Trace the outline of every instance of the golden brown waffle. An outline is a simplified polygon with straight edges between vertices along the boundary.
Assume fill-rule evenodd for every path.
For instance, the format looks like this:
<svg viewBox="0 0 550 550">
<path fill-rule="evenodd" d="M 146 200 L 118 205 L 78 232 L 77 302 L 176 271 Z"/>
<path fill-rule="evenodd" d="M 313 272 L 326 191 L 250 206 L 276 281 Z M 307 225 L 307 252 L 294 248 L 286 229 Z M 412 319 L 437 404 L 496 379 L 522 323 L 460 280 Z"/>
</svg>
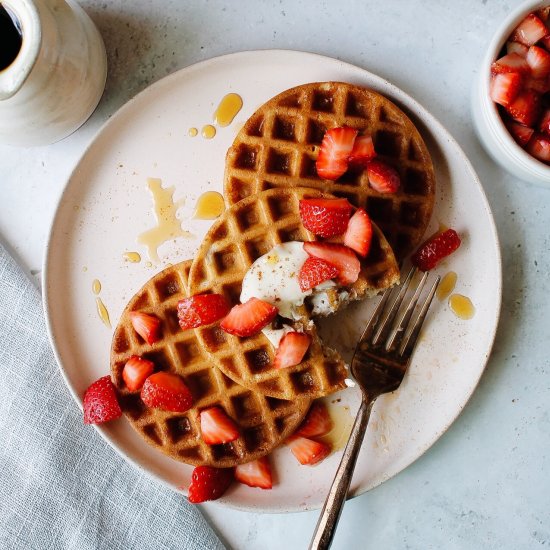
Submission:
<svg viewBox="0 0 550 550">
<path fill-rule="evenodd" d="M 227 154 L 224 181 L 226 199 L 230 205 L 250 195 L 270 188 L 295 186 L 315 188 L 349 200 L 355 206 L 364 207 L 379 226 L 392 246 L 398 259 L 402 259 L 420 243 L 429 222 L 434 205 L 435 179 L 431 157 L 423 140 L 413 123 L 396 105 L 378 93 L 361 87 L 339 82 L 325 82 L 301 85 L 281 93 L 260 107 L 248 120 L 238 134 Z M 402 187 L 396 194 L 380 194 L 370 187 L 365 169 L 351 169 L 335 182 L 323 179 L 317 175 L 315 164 L 321 142 L 327 129 L 346 125 L 372 135 L 379 158 L 386 160 L 400 172 Z"/>
<path fill-rule="evenodd" d="M 251 196 L 233 205 L 214 223 L 205 237 L 193 262 L 189 277 L 189 293 L 193 294 L 213 292 L 223 294 L 231 305 L 239 303 L 243 278 L 254 261 L 282 242 L 313 240 L 313 235 L 303 227 L 299 214 L 299 199 L 309 197 L 331 196 L 312 189 L 280 187 Z M 198 339 L 220 369 L 237 383 L 271 396 L 283 399 L 295 399 L 300 396 L 319 397 L 343 388 L 348 371 L 338 353 L 323 347 L 309 318 L 308 308 L 303 308 L 304 325 L 314 340 L 303 361 L 298 366 L 282 369 L 272 369 L 273 346 L 262 333 L 251 337 L 241 338 L 225 333 L 217 324 L 197 329 Z M 359 278 L 352 288 L 359 297 L 381 290 L 399 282 L 399 270 L 391 248 L 378 228 L 375 228 L 373 244 L 367 259 L 363 261 Z"/>
<path fill-rule="evenodd" d="M 167 268 L 149 280 L 131 300 L 124 311 L 114 334 L 111 351 L 111 374 L 119 394 L 122 409 L 133 427 L 147 442 L 176 460 L 194 465 L 209 465 L 219 467 L 229 467 L 258 458 L 269 453 L 295 430 L 309 408 L 310 399 L 304 398 L 291 402 L 269 397 L 238 385 L 213 366 L 212 362 L 202 350 L 194 330 L 180 330 L 176 310 L 177 301 L 187 296 L 187 281 L 191 260 Z M 169 412 L 145 407 L 138 393 L 129 393 L 122 378 L 122 368 L 131 355 L 139 355 L 154 362 L 157 370 L 165 370 L 181 375 L 195 398 L 194 407 L 184 413 Z M 207 445 L 201 439 L 199 417 L 200 409 L 218 405 L 240 425 L 241 436 L 231 443 L 220 445 Z M 161 341 L 149 346 L 135 332 L 129 319 L 129 312 L 135 310 L 153 314 L 162 321 L 163 335 Z"/>
</svg>

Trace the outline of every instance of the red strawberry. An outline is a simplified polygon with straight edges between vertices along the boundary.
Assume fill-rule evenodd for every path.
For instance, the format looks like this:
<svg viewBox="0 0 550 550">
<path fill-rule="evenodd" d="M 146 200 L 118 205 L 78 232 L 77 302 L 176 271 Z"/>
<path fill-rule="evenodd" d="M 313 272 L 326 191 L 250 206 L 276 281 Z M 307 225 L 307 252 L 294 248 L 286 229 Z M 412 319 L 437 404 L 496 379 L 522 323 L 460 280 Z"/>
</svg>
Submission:
<svg viewBox="0 0 550 550">
<path fill-rule="evenodd" d="M 90 385 L 85 392 L 83 398 L 84 424 L 98 424 L 118 418 L 122 415 L 122 411 L 118 402 L 114 385 L 108 375 L 97 380 Z"/>
<path fill-rule="evenodd" d="M 535 14 L 545 23 L 546 23 L 550 22 L 548 20 L 550 16 L 550 6 L 546 6 L 548 7 L 541 8 L 537 10 L 536 10 Z"/>
<path fill-rule="evenodd" d="M 372 136 L 367 134 L 368 135 L 360 135 L 356 137 L 353 148 L 349 157 L 349 163 L 360 166 L 366 166 L 366 163 L 371 160 L 376 156 Z"/>
<path fill-rule="evenodd" d="M 327 444 L 299 436 L 293 435 L 287 440 L 287 444 L 298 461 L 303 465 L 312 465 L 318 463 L 329 455 L 332 448 Z"/>
<path fill-rule="evenodd" d="M 527 126 L 533 126 L 537 119 L 540 111 L 540 94 L 532 90 L 526 90 L 519 93 L 517 97 L 506 108 L 506 110 L 514 120 Z"/>
<path fill-rule="evenodd" d="M 526 57 L 528 51 L 528 47 L 525 45 L 515 41 L 508 41 L 506 44 L 506 50 L 507 54 L 510 54 L 515 53 L 521 56 L 522 57 Z"/>
<path fill-rule="evenodd" d="M 548 51 L 550 51 L 550 33 L 547 34 L 547 35 L 540 40 L 540 44 Z"/>
<path fill-rule="evenodd" d="M 239 437 L 239 429 L 233 420 L 226 414 L 224 410 L 219 407 L 211 407 L 200 412 L 200 420 L 202 439 L 209 445 L 227 443 L 233 441 Z"/>
<path fill-rule="evenodd" d="M 134 392 L 141 389 L 145 381 L 154 371 L 154 363 L 141 357 L 134 355 L 129 358 L 124 367 L 122 373 L 122 377 L 129 391 Z"/>
<path fill-rule="evenodd" d="M 300 289 L 305 292 L 328 280 L 335 278 L 338 274 L 338 269 L 333 265 L 321 259 L 311 256 L 307 258 L 299 272 L 299 281 Z"/>
<path fill-rule="evenodd" d="M 528 14 L 524 20 L 517 26 L 512 35 L 512 39 L 528 46 L 533 45 L 548 34 L 548 30 L 541 19 L 533 13 Z"/>
<path fill-rule="evenodd" d="M 352 210 L 352 206 L 347 199 L 321 199 L 303 199 L 299 201 L 299 207 L 300 217 L 303 224 L 307 229 L 316 235 L 326 238 L 342 234 L 345 232 Z"/>
<path fill-rule="evenodd" d="M 189 503 L 199 503 L 220 498 L 225 492 L 232 482 L 234 477 L 232 468 L 217 468 L 209 466 L 198 466 L 193 470 L 191 483 L 189 487 L 188 496 Z"/>
<path fill-rule="evenodd" d="M 375 159 L 367 163 L 367 174 L 370 186 L 379 193 L 396 193 L 400 186 L 400 177 L 397 170 L 382 160 Z"/>
<path fill-rule="evenodd" d="M 520 124 L 510 120 L 506 120 L 505 124 L 508 130 L 514 139 L 520 146 L 524 147 L 529 141 L 534 133 L 533 129 Z"/>
<path fill-rule="evenodd" d="M 367 255 L 370 249 L 373 231 L 371 219 L 363 208 L 359 208 L 355 213 L 350 220 L 344 239 L 344 244 L 356 252 L 363 257 Z"/>
<path fill-rule="evenodd" d="M 353 148 L 354 142 L 357 134 L 357 130 L 347 127 L 339 127 L 328 130 L 324 135 L 316 163 L 317 172 L 320 177 L 331 180 L 336 180 L 346 172 L 348 167 L 348 160 Z"/>
<path fill-rule="evenodd" d="M 160 339 L 160 320 L 155 316 L 138 311 L 133 311 L 129 313 L 132 325 L 136 332 L 141 336 L 143 340 L 149 344 L 153 344 Z"/>
<path fill-rule="evenodd" d="M 539 128 L 540 132 L 548 136 L 550 136 L 550 108 L 547 108 L 543 113 L 540 120 L 539 124 Z"/>
<path fill-rule="evenodd" d="M 229 307 L 223 295 L 217 294 L 201 294 L 180 300 L 177 305 L 177 313 L 180 327 L 184 330 L 210 324 L 224 317 L 229 311 Z"/>
<path fill-rule="evenodd" d="M 423 271 L 427 271 L 433 269 L 437 264 L 441 260 L 456 250 L 460 246 L 461 241 L 457 233 L 453 229 L 449 229 L 432 238 L 425 243 L 412 255 L 411 260 L 414 265 Z"/>
<path fill-rule="evenodd" d="M 493 101 L 503 106 L 509 105 L 516 97 L 521 89 L 522 77 L 519 73 L 504 73 L 500 74 L 497 74 L 492 77 L 490 85 L 490 96 Z"/>
<path fill-rule="evenodd" d="M 319 437 L 325 435 L 331 431 L 334 426 L 326 405 L 322 402 L 316 401 L 311 406 L 303 422 L 295 433 L 297 435 L 308 438 L 313 437 Z"/>
<path fill-rule="evenodd" d="M 500 58 L 491 65 L 491 70 L 492 74 L 506 73 L 517 72 L 523 74 L 528 74 L 530 71 L 530 67 L 525 58 L 525 57 L 517 53 L 511 53 Z"/>
<path fill-rule="evenodd" d="M 291 367 L 300 364 L 308 349 L 311 343 L 311 336 L 306 333 L 296 332 L 287 332 L 280 341 L 273 362 L 273 367 L 278 369 Z"/>
<path fill-rule="evenodd" d="M 526 59 L 531 69 L 532 76 L 538 79 L 546 78 L 550 73 L 550 53 L 544 49 L 535 45 L 534 45 L 529 48 Z"/>
<path fill-rule="evenodd" d="M 273 485 L 271 467 L 267 457 L 263 457 L 247 463 L 238 465 L 235 468 L 235 479 L 242 483 L 252 487 L 258 487 L 264 489 L 271 489 Z"/>
<path fill-rule="evenodd" d="M 252 297 L 246 303 L 234 306 L 229 313 L 223 320 L 220 325 L 225 332 L 241 337 L 245 337 L 255 335 L 275 318 L 278 312 L 278 308 L 262 300 Z"/>
<path fill-rule="evenodd" d="M 304 249 L 309 255 L 323 260 L 335 266 L 338 270 L 338 282 L 345 285 L 354 283 L 358 278 L 361 267 L 359 260 L 353 251 L 346 246 L 339 244 L 312 241 L 314 242 L 304 242 Z"/>
<path fill-rule="evenodd" d="M 540 160 L 546 163 L 550 163 L 550 137 L 536 134 L 527 145 L 526 149 L 531 155 Z"/>
<path fill-rule="evenodd" d="M 149 376 L 145 381 L 141 390 L 141 399 L 149 408 L 156 408 L 167 411 L 180 412 L 185 412 L 193 405 L 193 398 L 191 393 L 180 376 L 164 371 L 160 371 Z"/>
<path fill-rule="evenodd" d="M 550 77 L 542 78 L 541 79 L 532 77 L 525 78 L 524 88 L 532 90 L 540 94 L 543 94 L 550 91 Z"/>
</svg>

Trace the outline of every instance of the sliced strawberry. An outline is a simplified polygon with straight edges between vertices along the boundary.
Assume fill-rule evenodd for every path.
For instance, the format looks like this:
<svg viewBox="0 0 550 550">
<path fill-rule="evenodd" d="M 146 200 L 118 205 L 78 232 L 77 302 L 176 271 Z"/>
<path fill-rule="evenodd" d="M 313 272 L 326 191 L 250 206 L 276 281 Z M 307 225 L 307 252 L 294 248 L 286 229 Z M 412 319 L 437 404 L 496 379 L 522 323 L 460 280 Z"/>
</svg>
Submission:
<svg viewBox="0 0 550 550">
<path fill-rule="evenodd" d="M 200 420 L 202 439 L 209 445 L 221 444 L 233 441 L 239 437 L 239 429 L 234 421 L 226 414 L 224 410 L 219 407 L 211 407 L 200 412 Z"/>
<path fill-rule="evenodd" d="M 371 219 L 363 208 L 359 208 L 355 213 L 350 220 L 344 239 L 344 244 L 356 252 L 363 257 L 367 255 L 370 249 L 373 231 Z"/>
<path fill-rule="evenodd" d="M 520 146 L 524 147 L 529 141 L 534 133 L 533 129 L 523 125 L 515 122 L 511 120 L 505 120 L 505 124 L 508 130 L 514 139 Z"/>
<path fill-rule="evenodd" d="M 542 114 L 539 124 L 539 128 L 540 132 L 550 137 L 550 108 L 547 108 Z"/>
<path fill-rule="evenodd" d="M 414 265 L 423 271 L 427 271 L 433 269 L 441 260 L 449 255 L 453 252 L 460 246 L 461 242 L 460 238 L 454 229 L 449 229 L 432 238 L 425 243 L 412 255 L 411 260 Z"/>
<path fill-rule="evenodd" d="M 278 312 L 278 308 L 262 300 L 252 297 L 246 303 L 234 306 L 229 313 L 223 320 L 220 325 L 225 332 L 241 337 L 246 337 L 254 335 L 258 333 L 275 318 Z"/>
<path fill-rule="evenodd" d="M 367 174 L 370 186 L 379 193 L 395 193 L 399 190 L 400 184 L 400 176 L 396 169 L 385 162 L 381 160 L 376 159 L 371 161 L 367 165 Z"/>
<path fill-rule="evenodd" d="M 193 470 L 191 483 L 189 487 L 188 496 L 189 503 L 199 503 L 220 498 L 231 484 L 234 478 L 233 468 L 217 468 L 209 466 L 198 466 Z"/>
<path fill-rule="evenodd" d="M 311 256 L 307 258 L 299 272 L 299 285 L 301 290 L 305 292 L 328 280 L 335 278 L 338 274 L 338 269 L 333 265 L 321 259 Z"/>
<path fill-rule="evenodd" d="M 122 411 L 118 402 L 114 385 L 109 375 L 107 375 L 93 382 L 85 391 L 83 398 L 84 424 L 98 424 L 118 418 L 122 415 Z"/>
<path fill-rule="evenodd" d="M 372 135 L 366 134 L 357 136 L 354 143 L 353 148 L 349 157 L 349 163 L 358 166 L 366 166 L 366 163 L 371 160 L 376 156 Z"/>
<path fill-rule="evenodd" d="M 235 479 L 241 483 L 245 484 L 251 487 L 256 487 L 264 489 L 271 489 L 273 485 L 271 468 L 268 457 L 262 457 L 245 464 L 240 464 L 235 467 Z"/>
<path fill-rule="evenodd" d="M 131 322 L 133 327 L 143 340 L 149 344 L 153 344 L 160 339 L 161 333 L 160 327 L 161 323 L 159 319 L 152 315 L 138 311 L 133 311 L 129 313 Z"/>
<path fill-rule="evenodd" d="M 511 102 L 506 108 L 506 110 L 515 121 L 530 127 L 533 126 L 537 119 L 540 111 L 540 94 L 532 90 L 524 90 L 518 94 L 514 101 Z"/>
<path fill-rule="evenodd" d="M 299 207 L 300 217 L 303 224 L 307 229 L 316 235 L 327 238 L 344 233 L 348 224 L 352 210 L 352 206 L 347 199 L 320 199 L 303 199 L 299 201 Z"/>
<path fill-rule="evenodd" d="M 300 364 L 308 349 L 311 343 L 311 337 L 308 333 L 294 332 L 287 332 L 280 341 L 273 362 L 273 367 L 278 369 L 291 367 Z"/>
<path fill-rule="evenodd" d="M 348 167 L 348 160 L 353 148 L 354 142 L 357 135 L 357 130 L 347 127 L 339 127 L 328 130 L 324 135 L 316 162 L 316 167 L 318 175 L 323 178 L 331 180 L 336 180 L 346 172 Z"/>
<path fill-rule="evenodd" d="M 538 134 L 533 137 L 527 145 L 526 149 L 531 155 L 540 160 L 546 163 L 550 163 L 550 137 Z"/>
<path fill-rule="evenodd" d="M 180 300 L 177 305 L 177 313 L 180 327 L 184 330 L 210 324 L 224 317 L 228 313 L 230 309 L 224 296 L 219 294 L 201 294 Z"/>
<path fill-rule="evenodd" d="M 500 58 L 491 65 L 491 70 L 492 74 L 517 72 L 523 74 L 529 74 L 530 70 L 530 67 L 525 58 L 517 53 L 510 53 Z"/>
<path fill-rule="evenodd" d="M 502 74 L 497 74 L 492 77 L 490 85 L 490 96 L 493 101 L 503 106 L 509 105 L 516 97 L 521 89 L 522 77 L 519 73 L 500 73 Z"/>
<path fill-rule="evenodd" d="M 546 6 L 548 7 L 541 8 L 537 10 L 536 10 L 535 14 L 546 24 L 550 21 L 548 21 L 550 14 L 550 6 Z"/>
<path fill-rule="evenodd" d="M 524 84 L 524 88 L 532 90 L 540 94 L 544 94 L 545 93 L 550 92 L 550 77 L 543 78 L 539 79 L 531 76 L 526 78 Z"/>
<path fill-rule="evenodd" d="M 154 371 L 154 363 L 141 357 L 134 355 L 129 358 L 124 367 L 122 373 L 122 377 L 129 391 L 133 392 L 138 391 L 141 389 L 145 381 Z"/>
<path fill-rule="evenodd" d="M 287 440 L 287 444 L 290 448 L 292 453 L 302 465 L 312 465 L 318 463 L 330 454 L 331 448 L 328 444 L 312 440 L 304 437 L 293 435 Z"/>
<path fill-rule="evenodd" d="M 531 73 L 534 78 L 541 79 L 546 78 L 550 73 L 550 53 L 544 49 L 535 45 L 534 45 L 529 48 L 526 59 L 531 69 Z"/>
<path fill-rule="evenodd" d="M 309 255 L 323 260 L 335 266 L 338 270 L 338 274 L 337 281 L 345 285 L 354 283 L 358 278 L 361 267 L 359 260 L 353 251 L 348 246 L 337 244 L 313 241 L 304 243 L 304 249 Z"/>
<path fill-rule="evenodd" d="M 522 57 L 526 57 L 528 51 L 528 47 L 525 45 L 515 41 L 508 41 L 506 44 L 506 50 L 507 54 L 510 54 L 515 53 L 521 56 Z"/>
<path fill-rule="evenodd" d="M 540 40 L 540 44 L 548 51 L 550 51 L 550 33 L 547 34 L 547 35 Z"/>
<path fill-rule="evenodd" d="M 156 408 L 167 411 L 180 412 L 185 412 L 193 405 L 193 398 L 191 393 L 180 376 L 164 371 L 160 371 L 149 376 L 145 381 L 141 390 L 141 399 L 149 408 Z"/>
<path fill-rule="evenodd" d="M 295 434 L 303 437 L 310 438 L 320 437 L 330 432 L 333 427 L 333 423 L 326 405 L 322 402 L 316 401 L 311 406 L 304 420 L 298 429 Z"/>
<path fill-rule="evenodd" d="M 512 34 L 512 39 L 528 46 L 531 46 L 537 42 L 548 34 L 548 30 L 542 20 L 533 13 L 529 13 L 524 19 L 516 28 Z"/>
</svg>

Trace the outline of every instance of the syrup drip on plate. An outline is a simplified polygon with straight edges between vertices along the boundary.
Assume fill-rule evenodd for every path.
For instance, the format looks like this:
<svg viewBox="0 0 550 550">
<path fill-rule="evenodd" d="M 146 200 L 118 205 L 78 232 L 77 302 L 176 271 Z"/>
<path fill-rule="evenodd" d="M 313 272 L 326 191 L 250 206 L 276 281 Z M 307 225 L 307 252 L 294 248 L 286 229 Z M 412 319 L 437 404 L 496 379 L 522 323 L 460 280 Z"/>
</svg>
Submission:
<svg viewBox="0 0 550 550">
<path fill-rule="evenodd" d="M 333 452 L 343 449 L 346 445 L 350 435 L 354 420 L 348 406 L 340 405 L 326 401 L 327 408 L 333 424 L 332 428 L 328 433 L 321 437 L 319 437 L 319 440 L 330 445 Z"/>
<path fill-rule="evenodd" d="M 101 283 L 98 279 L 94 279 L 94 280 L 92 283 L 92 290 L 95 295 L 99 295 L 99 294 L 101 290 Z"/>
<path fill-rule="evenodd" d="M 237 94 L 233 93 L 229 93 L 222 98 L 214 114 L 214 122 L 221 127 L 225 127 L 230 124 L 241 109 L 243 105 L 242 98 Z"/>
<path fill-rule="evenodd" d="M 127 261 L 133 263 L 139 263 L 141 260 L 141 255 L 137 252 L 128 251 L 128 252 L 123 253 L 123 258 Z"/>
<path fill-rule="evenodd" d="M 98 314 L 103 323 L 109 328 L 111 328 L 111 324 L 108 310 L 107 309 L 100 297 L 96 297 L 96 305 Z"/>
<path fill-rule="evenodd" d="M 190 127 L 188 131 L 188 135 L 191 137 L 196 137 L 198 134 L 198 129 L 195 127 Z"/>
<path fill-rule="evenodd" d="M 475 308 L 470 299 L 464 295 L 458 294 L 453 294 L 449 299 L 449 307 L 458 318 L 465 320 L 471 319 L 475 314 Z"/>
<path fill-rule="evenodd" d="M 217 218 L 222 214 L 225 209 L 225 204 L 223 196 L 219 193 L 214 191 L 207 191 L 198 198 L 197 203 L 193 217 L 194 219 L 207 220 L 212 220 Z"/>
<path fill-rule="evenodd" d="M 216 134 L 216 128 L 212 125 L 208 124 L 203 126 L 202 131 L 202 136 L 206 139 L 212 139 Z"/>
<path fill-rule="evenodd" d="M 457 279 L 457 275 L 454 271 L 450 271 L 443 277 L 440 284 L 437 289 L 436 294 L 438 299 L 442 301 L 446 299 L 453 291 L 456 285 Z"/>
</svg>

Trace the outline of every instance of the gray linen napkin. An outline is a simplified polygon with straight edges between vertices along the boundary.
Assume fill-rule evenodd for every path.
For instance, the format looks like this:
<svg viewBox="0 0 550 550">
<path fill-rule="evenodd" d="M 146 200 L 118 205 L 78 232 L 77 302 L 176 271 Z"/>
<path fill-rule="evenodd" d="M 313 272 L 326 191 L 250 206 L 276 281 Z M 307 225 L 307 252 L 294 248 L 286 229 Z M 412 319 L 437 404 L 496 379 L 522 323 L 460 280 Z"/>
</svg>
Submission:
<svg viewBox="0 0 550 550">
<path fill-rule="evenodd" d="M 187 503 L 184 498 L 155 482 L 123 461 L 90 426 L 84 426 L 80 410 L 73 401 L 62 379 L 47 337 L 39 292 L 0 243 L 0 549 L 11 549 L 175 549 L 224 549 L 222 545 L 197 508 Z"/>
</svg>

